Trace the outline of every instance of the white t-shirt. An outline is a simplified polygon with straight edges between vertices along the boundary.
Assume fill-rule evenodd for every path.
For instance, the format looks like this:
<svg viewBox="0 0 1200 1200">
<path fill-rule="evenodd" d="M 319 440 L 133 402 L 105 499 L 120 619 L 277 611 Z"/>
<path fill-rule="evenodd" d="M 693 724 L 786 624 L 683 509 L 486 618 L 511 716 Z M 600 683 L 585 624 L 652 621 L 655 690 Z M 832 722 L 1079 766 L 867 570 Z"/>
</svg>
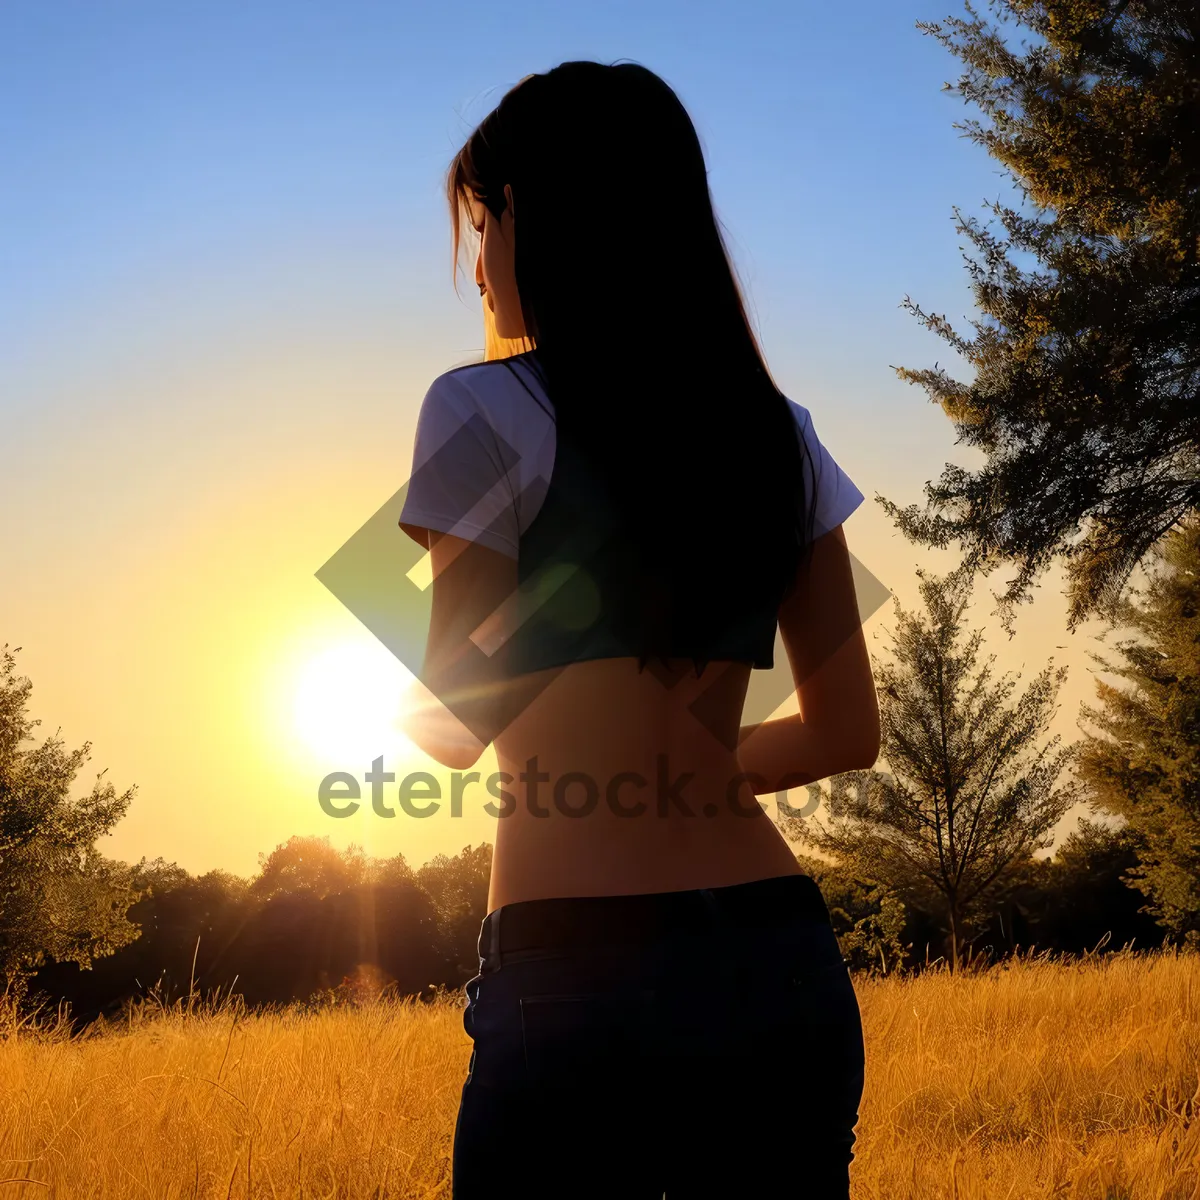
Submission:
<svg viewBox="0 0 1200 1200">
<path fill-rule="evenodd" d="M 504 360 L 475 363 L 449 370 L 434 379 L 423 400 L 418 419 L 410 484 L 400 517 L 401 525 L 435 530 L 484 544 L 510 557 L 518 558 L 519 538 L 533 521 L 545 496 L 555 457 L 553 406 L 532 368 L 518 356 Z M 840 525 L 865 498 L 818 438 L 808 409 L 788 398 L 798 431 L 807 445 L 817 476 L 806 475 L 807 497 L 816 492 L 813 536 L 819 536 Z"/>
</svg>

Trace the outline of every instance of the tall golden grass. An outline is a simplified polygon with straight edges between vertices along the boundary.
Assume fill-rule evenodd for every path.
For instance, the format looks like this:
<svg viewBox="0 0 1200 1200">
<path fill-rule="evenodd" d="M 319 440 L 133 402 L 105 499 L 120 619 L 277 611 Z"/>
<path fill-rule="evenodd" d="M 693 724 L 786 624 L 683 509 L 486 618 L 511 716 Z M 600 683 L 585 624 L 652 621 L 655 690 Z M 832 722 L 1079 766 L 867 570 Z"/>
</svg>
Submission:
<svg viewBox="0 0 1200 1200">
<path fill-rule="evenodd" d="M 0 1197 L 177 1198 L 446 1198 L 454 1121 L 471 1043 L 462 1029 L 461 993 L 427 1003 L 391 1000 L 250 1014 L 238 1003 L 138 1004 L 124 1022 L 71 1040 L 59 1020 L 11 1028 L 0 1045 Z M 857 980 L 867 1045 L 867 1083 L 852 1174 L 855 1200 L 976 1200 L 1200 1200 L 1200 954 L 1122 954 L 1070 963 L 1030 957 L 966 976 L 933 969 L 916 977 Z"/>
</svg>

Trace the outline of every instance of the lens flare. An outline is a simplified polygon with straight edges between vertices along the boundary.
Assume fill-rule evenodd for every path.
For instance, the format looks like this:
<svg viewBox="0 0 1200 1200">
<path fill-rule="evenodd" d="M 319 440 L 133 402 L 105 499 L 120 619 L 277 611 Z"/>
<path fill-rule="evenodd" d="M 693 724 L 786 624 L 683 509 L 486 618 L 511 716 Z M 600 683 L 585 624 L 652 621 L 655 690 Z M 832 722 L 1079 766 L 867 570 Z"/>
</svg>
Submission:
<svg viewBox="0 0 1200 1200">
<path fill-rule="evenodd" d="M 349 764 L 343 768 L 360 775 L 362 764 L 406 748 L 407 741 L 399 727 L 404 694 L 412 680 L 409 671 L 382 646 L 350 643 L 335 645 L 309 659 L 301 669 L 295 693 L 294 719 L 297 732 L 314 753 L 326 759 Z"/>
</svg>

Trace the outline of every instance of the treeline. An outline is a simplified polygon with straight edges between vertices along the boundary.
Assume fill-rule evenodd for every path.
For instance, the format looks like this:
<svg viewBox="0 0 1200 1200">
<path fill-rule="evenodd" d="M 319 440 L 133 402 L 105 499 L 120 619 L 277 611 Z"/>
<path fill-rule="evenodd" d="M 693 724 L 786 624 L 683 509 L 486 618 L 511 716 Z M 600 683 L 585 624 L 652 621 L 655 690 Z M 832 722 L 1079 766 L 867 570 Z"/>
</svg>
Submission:
<svg viewBox="0 0 1200 1200">
<path fill-rule="evenodd" d="M 1136 867 L 1137 853 L 1130 831 L 1086 820 L 1063 840 L 1053 857 L 1028 858 L 1016 866 L 1004 898 L 981 910 L 971 934 L 958 943 L 959 962 L 993 963 L 1016 954 L 1047 951 L 1065 956 L 1104 953 L 1127 946 L 1136 950 L 1162 946 L 1170 935 L 1145 908 L 1143 895 L 1124 881 L 1128 872 Z M 920 970 L 940 962 L 954 963 L 955 947 L 940 913 L 907 906 L 889 885 L 857 875 L 852 867 L 834 865 L 800 853 L 800 865 L 819 882 L 844 956 L 855 970 L 882 975 Z"/>
<path fill-rule="evenodd" d="M 459 988 L 477 969 L 477 938 L 486 907 L 492 846 L 485 843 L 452 857 L 440 855 L 414 872 L 399 855 L 386 860 L 368 860 L 355 848 L 339 852 L 324 838 L 293 838 L 265 859 L 261 873 L 251 881 L 218 870 L 196 877 L 160 859 L 133 867 L 132 878 L 147 892 L 126 913 L 139 932 L 137 938 L 83 970 L 77 963 L 46 963 L 29 978 L 28 1003 L 53 1008 L 65 1000 L 78 1023 L 119 1015 L 128 999 L 156 992 L 167 1002 L 193 994 L 240 993 L 248 1005 L 281 1004 L 331 993 L 350 997 L 387 987 L 405 995 L 426 995 L 438 988 Z M 1032 947 L 1075 953 L 1132 942 L 1143 948 L 1161 944 L 1165 930 L 1140 909 L 1142 896 L 1120 878 L 1137 861 L 1128 833 L 1089 823 L 1065 840 L 1053 858 L 1027 862 L 1020 886 L 984 921 L 969 950 L 992 959 Z M 945 932 L 935 914 L 907 908 L 887 886 L 858 878 L 849 870 L 800 854 L 800 863 L 820 883 L 845 955 L 855 969 L 876 973 L 918 969 L 946 954 Z"/>
<path fill-rule="evenodd" d="M 136 938 L 84 968 L 77 962 L 46 963 L 25 981 L 26 1004 L 53 1008 L 65 1000 L 78 1023 L 118 1015 L 129 998 L 155 994 L 166 1002 L 195 995 L 238 994 L 251 1006 L 288 1003 L 330 993 L 352 996 L 386 987 L 404 995 L 423 995 L 439 987 L 460 986 L 477 970 L 477 938 L 486 909 L 491 846 L 467 847 L 455 857 L 439 855 L 414 872 L 401 855 L 386 859 L 369 859 L 356 846 L 340 852 L 324 838 L 294 837 L 261 861 L 261 871 L 252 881 L 216 869 L 198 877 L 160 859 L 130 868 L 128 879 L 142 893 L 125 914 L 137 931 Z"/>
</svg>

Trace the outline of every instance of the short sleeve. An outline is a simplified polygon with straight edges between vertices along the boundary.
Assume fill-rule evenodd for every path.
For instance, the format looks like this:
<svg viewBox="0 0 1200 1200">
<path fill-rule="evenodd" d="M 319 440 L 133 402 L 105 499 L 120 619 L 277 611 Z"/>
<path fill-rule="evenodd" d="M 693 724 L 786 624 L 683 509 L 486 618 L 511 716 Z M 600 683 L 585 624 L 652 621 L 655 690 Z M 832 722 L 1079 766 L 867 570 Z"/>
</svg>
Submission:
<svg viewBox="0 0 1200 1200">
<path fill-rule="evenodd" d="M 811 462 L 805 464 L 805 478 L 811 493 L 816 492 L 813 537 L 818 537 L 842 524 L 863 502 L 864 495 L 834 459 L 827 447 L 818 438 L 810 413 L 805 407 L 789 400 Z M 809 471 L 815 471 L 815 479 Z"/>
<path fill-rule="evenodd" d="M 414 443 L 413 466 L 399 520 L 400 527 L 423 546 L 428 544 L 422 530 L 435 530 L 483 544 L 510 557 L 518 557 L 519 526 L 511 473 L 518 460 L 515 452 L 505 446 L 469 389 L 451 373 L 437 377 L 426 392 L 420 409 Z"/>
</svg>

